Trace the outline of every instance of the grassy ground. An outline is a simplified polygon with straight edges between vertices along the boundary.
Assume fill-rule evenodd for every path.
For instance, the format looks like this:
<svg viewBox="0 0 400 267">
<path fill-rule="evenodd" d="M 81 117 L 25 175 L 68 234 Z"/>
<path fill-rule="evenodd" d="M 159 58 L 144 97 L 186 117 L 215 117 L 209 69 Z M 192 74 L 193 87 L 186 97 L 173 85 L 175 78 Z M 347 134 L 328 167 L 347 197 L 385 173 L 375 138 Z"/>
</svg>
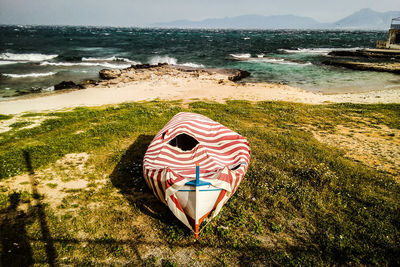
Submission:
<svg viewBox="0 0 400 267">
<path fill-rule="evenodd" d="M 396 175 L 370 167 L 346 157 L 340 147 L 333 147 L 316 141 L 310 129 L 333 132 L 338 124 L 357 128 L 385 126 L 397 133 L 400 128 L 400 105 L 309 105 L 273 102 L 261 102 L 254 104 L 242 101 L 233 101 L 223 104 L 196 102 L 185 106 L 178 102 L 161 102 L 155 101 L 98 108 L 78 108 L 72 111 L 43 114 L 25 114 L 7 132 L 0 134 L 0 255 L 3 266 L 32 264 L 43 265 L 71 264 L 82 265 L 100 264 L 109 265 L 132 264 L 172 266 L 189 265 L 400 265 L 400 185 L 395 181 Z M 216 218 L 204 228 L 198 241 L 147 189 L 142 174 L 142 157 L 152 138 L 173 115 L 181 111 L 189 111 L 204 114 L 247 137 L 252 149 L 252 159 L 248 172 L 238 190 Z M 49 117 L 36 127 L 26 128 L 30 118 Z M 0 116 L 3 121 L 12 118 Z M 389 138 L 399 138 L 394 133 Z"/>
</svg>

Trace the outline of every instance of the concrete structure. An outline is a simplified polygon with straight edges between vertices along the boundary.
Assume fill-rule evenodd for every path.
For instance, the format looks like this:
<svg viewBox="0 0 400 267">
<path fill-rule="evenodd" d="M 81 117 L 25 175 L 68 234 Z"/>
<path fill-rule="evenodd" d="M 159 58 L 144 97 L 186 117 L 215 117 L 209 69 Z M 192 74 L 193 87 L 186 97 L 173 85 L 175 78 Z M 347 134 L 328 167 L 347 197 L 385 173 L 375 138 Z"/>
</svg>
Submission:
<svg viewBox="0 0 400 267">
<path fill-rule="evenodd" d="M 385 41 L 379 40 L 381 41 L 377 41 L 377 48 L 386 49 L 400 49 L 400 17 L 392 19 L 391 27 L 390 28 L 388 35 L 388 39 Z"/>
</svg>

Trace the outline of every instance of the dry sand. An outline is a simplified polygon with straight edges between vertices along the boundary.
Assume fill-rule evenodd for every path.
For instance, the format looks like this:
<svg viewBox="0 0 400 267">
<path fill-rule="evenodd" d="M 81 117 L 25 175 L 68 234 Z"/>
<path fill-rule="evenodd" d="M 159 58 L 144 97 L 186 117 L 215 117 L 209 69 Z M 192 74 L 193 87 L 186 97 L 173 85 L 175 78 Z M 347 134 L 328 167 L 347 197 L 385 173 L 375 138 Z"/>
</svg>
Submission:
<svg viewBox="0 0 400 267">
<path fill-rule="evenodd" d="M 79 106 L 95 106 L 128 102 L 152 100 L 156 99 L 165 100 L 183 100 L 187 102 L 197 100 L 207 100 L 223 102 L 229 99 L 235 99 L 255 101 L 285 101 L 315 104 L 352 102 L 353 103 L 400 103 L 400 90 L 370 91 L 372 92 L 325 95 L 311 92 L 285 85 L 264 83 L 236 83 L 228 80 L 229 74 L 221 72 L 201 71 L 187 71 L 165 66 L 148 69 L 133 69 L 125 71 L 120 77 L 102 82 L 96 86 L 81 90 L 70 90 L 44 95 L 38 95 L 16 99 L 12 99 L 0 102 L 0 114 L 16 114 L 26 112 L 37 112 L 53 110 L 67 109 Z"/>
</svg>

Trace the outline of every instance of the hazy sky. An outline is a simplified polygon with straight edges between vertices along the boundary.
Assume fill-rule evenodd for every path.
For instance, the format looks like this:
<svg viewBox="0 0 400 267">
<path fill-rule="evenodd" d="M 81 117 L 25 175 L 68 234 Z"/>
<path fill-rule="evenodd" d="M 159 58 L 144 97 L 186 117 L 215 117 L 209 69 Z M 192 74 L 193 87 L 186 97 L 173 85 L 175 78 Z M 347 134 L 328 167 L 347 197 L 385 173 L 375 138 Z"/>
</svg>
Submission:
<svg viewBox="0 0 400 267">
<path fill-rule="evenodd" d="M 321 22 L 333 22 L 346 16 L 362 8 L 370 8 L 377 11 L 400 11 L 400 0 L 336 0 L 332 1 L 324 0 L 215 0 L 107 0 L 0 0 L 0 24 L 51 24 L 84 25 L 133 26 L 146 26 L 155 22 L 163 22 L 181 19 L 200 20 L 207 18 L 217 18 L 249 14 L 272 15 L 292 14 L 311 17 Z"/>
</svg>

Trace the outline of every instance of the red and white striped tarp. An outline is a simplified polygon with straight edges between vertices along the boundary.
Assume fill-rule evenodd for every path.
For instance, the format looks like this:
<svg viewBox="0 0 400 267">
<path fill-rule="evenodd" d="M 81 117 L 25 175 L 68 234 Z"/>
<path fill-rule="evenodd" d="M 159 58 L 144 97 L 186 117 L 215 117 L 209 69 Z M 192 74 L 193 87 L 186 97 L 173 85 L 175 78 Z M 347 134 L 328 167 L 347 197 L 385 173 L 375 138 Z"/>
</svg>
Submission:
<svg viewBox="0 0 400 267">
<path fill-rule="evenodd" d="M 143 167 L 145 180 L 157 198 L 168 206 L 178 219 L 193 230 L 197 220 L 185 212 L 184 203 L 180 203 L 177 193 L 184 188 L 186 183 L 196 179 L 196 164 L 200 165 L 200 179 L 211 184 L 214 190 L 220 190 L 218 198 L 212 208 L 204 217 L 206 217 L 213 211 L 212 218 L 216 216 L 229 198 L 234 194 L 243 178 L 250 160 L 250 148 L 245 138 L 224 126 L 200 114 L 181 112 L 174 116 L 154 138 L 149 146 L 144 158 Z M 170 142 L 183 134 L 193 137 L 198 143 L 190 150 L 185 151 Z M 200 223 L 205 218 L 201 218 Z"/>
</svg>

